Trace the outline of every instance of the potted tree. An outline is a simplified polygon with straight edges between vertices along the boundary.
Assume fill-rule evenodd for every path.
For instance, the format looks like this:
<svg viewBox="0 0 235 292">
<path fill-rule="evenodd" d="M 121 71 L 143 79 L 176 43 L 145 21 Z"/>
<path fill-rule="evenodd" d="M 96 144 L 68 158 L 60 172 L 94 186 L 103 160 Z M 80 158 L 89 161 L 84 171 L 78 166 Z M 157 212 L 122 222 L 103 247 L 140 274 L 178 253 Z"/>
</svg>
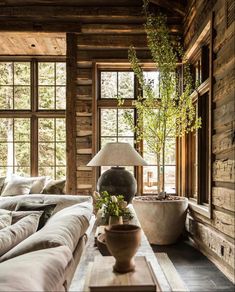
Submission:
<svg viewBox="0 0 235 292">
<path fill-rule="evenodd" d="M 173 43 L 170 36 L 166 23 L 166 18 L 163 14 L 154 15 L 148 12 L 147 1 L 144 1 L 144 10 L 146 14 L 146 20 L 145 29 L 147 36 L 147 44 L 152 56 L 152 60 L 160 74 L 159 83 L 159 91 L 154 90 L 149 81 L 144 77 L 144 73 L 138 60 L 136 54 L 134 47 L 130 47 L 128 56 L 132 68 L 138 80 L 140 88 L 143 93 L 134 102 L 137 112 L 137 118 L 136 125 L 133 126 L 131 117 L 127 112 L 125 118 L 136 134 L 137 142 L 144 141 L 152 153 L 156 154 L 158 183 L 158 191 L 156 195 L 135 197 L 133 203 L 136 212 L 142 226 L 150 242 L 156 244 L 171 244 L 178 238 L 184 227 L 185 220 L 188 203 L 186 198 L 175 196 L 169 196 L 165 191 L 165 168 L 166 142 L 169 137 L 181 137 L 190 132 L 200 127 L 201 119 L 197 118 L 191 97 L 192 89 L 192 81 L 188 64 L 183 58 L 183 51 L 181 45 L 177 42 Z M 184 77 L 180 89 L 179 82 L 179 59 L 182 60 L 181 72 Z M 122 106 L 122 100 L 119 100 L 119 105 Z"/>
</svg>

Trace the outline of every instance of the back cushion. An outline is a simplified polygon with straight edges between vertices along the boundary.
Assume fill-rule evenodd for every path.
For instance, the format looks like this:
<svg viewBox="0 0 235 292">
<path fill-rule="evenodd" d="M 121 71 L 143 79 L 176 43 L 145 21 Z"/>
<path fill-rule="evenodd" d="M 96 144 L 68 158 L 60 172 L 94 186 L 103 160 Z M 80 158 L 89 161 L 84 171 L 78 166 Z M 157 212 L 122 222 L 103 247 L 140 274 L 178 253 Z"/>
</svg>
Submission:
<svg viewBox="0 0 235 292">
<path fill-rule="evenodd" d="M 63 284 L 65 280 L 64 277 L 66 269 L 69 263 L 72 259 L 72 254 L 69 248 L 64 246 L 59 247 L 50 249 L 37 251 L 20 256 L 0 264 L 1 273 L 0 274 L 0 290 L 3 291 L 65 291 Z"/>
<path fill-rule="evenodd" d="M 3 191 L 2 190 L 1 196 L 12 196 L 21 195 L 25 195 L 29 194 L 31 188 L 33 184 L 33 180 L 29 180 L 28 178 L 14 177 L 7 183 L 7 184 Z"/>
</svg>

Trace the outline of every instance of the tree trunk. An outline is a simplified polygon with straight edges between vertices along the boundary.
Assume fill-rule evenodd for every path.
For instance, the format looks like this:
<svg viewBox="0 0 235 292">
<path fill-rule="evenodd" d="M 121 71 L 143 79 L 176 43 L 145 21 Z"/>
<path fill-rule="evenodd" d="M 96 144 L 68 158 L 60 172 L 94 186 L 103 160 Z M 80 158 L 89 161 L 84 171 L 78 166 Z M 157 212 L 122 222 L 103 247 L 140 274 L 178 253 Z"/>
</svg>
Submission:
<svg viewBox="0 0 235 292">
<path fill-rule="evenodd" d="M 162 156 L 162 190 L 160 191 L 165 192 L 165 139 L 163 143 Z"/>
<path fill-rule="evenodd" d="M 157 179 L 158 177 L 157 189 L 158 195 L 160 194 L 161 190 L 161 184 L 160 186 L 161 182 L 161 175 L 160 171 L 161 173 L 160 168 L 161 170 L 160 161 L 161 163 L 160 158 L 160 154 L 157 154 Z"/>
</svg>

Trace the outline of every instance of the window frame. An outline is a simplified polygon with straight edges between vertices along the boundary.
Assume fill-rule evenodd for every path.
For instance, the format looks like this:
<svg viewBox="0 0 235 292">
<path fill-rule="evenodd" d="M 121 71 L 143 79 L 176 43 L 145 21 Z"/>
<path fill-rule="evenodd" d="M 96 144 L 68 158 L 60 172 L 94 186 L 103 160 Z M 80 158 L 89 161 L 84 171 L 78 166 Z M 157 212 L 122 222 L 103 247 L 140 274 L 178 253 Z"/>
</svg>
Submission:
<svg viewBox="0 0 235 292">
<path fill-rule="evenodd" d="M 106 63 L 104 64 L 97 62 L 94 68 L 97 82 L 96 87 L 96 95 L 95 106 L 96 110 L 92 112 L 95 113 L 94 122 L 97 126 L 95 130 L 96 134 L 95 141 L 97 141 L 97 147 L 94 151 L 99 151 L 101 147 L 101 132 L 100 128 L 101 124 L 100 119 L 100 112 L 102 108 L 113 108 L 118 109 L 118 103 L 117 99 L 101 99 L 101 71 L 109 72 L 107 71 L 114 72 L 123 71 L 133 72 L 129 64 L 112 63 L 110 65 Z M 134 98 L 125 99 L 121 109 L 134 109 L 134 123 L 137 117 L 137 112 L 135 108 L 132 103 L 136 100 L 139 93 L 138 80 L 134 74 Z M 144 192 L 143 167 L 139 166 L 134 166 L 134 175 L 137 181 L 137 193 L 144 195 L 152 195 L 152 193 Z M 176 155 L 175 164 L 175 191 L 174 195 L 178 195 L 178 178 L 178 169 L 177 165 L 178 161 L 178 148 L 177 141 L 176 139 L 175 148 Z M 156 69 L 152 63 L 143 63 L 141 68 L 145 71 L 155 71 Z M 137 151 L 143 156 L 143 142 L 139 143 L 134 142 L 134 146 Z M 101 173 L 99 166 L 98 170 L 95 170 L 95 176 L 96 182 Z M 136 134 L 134 134 L 134 139 L 136 139 Z M 155 166 L 154 164 L 149 166 Z"/>
<path fill-rule="evenodd" d="M 206 126 L 202 125 L 202 128 L 198 129 L 195 134 L 197 136 L 196 140 L 197 146 L 196 145 L 197 181 L 196 179 L 197 187 L 197 197 L 192 199 L 192 180 L 193 182 L 192 162 L 190 150 L 191 134 L 188 134 L 184 141 L 182 141 L 183 152 L 185 153 L 185 162 L 182 166 L 184 169 L 185 177 L 183 183 L 183 189 L 184 195 L 188 197 L 190 209 L 199 213 L 208 218 L 212 218 L 212 206 L 211 202 L 212 198 L 212 123 L 212 113 L 213 67 L 213 31 L 212 27 L 213 19 L 213 13 L 211 17 L 198 37 L 192 46 L 186 53 L 186 57 L 190 63 L 195 64 L 200 60 L 200 64 L 201 66 L 199 74 L 200 78 L 200 84 L 192 94 L 191 96 L 196 105 L 196 109 L 199 116 L 203 111 L 202 99 L 207 97 L 207 102 L 208 116 L 206 116 Z M 205 131 L 207 131 L 208 138 L 206 142 L 206 149 L 202 146 L 205 141 L 201 141 L 201 137 L 205 135 Z M 208 63 L 204 61 L 206 60 L 205 54 L 208 54 Z M 206 154 L 201 153 L 203 148 L 206 150 Z M 202 158 L 206 158 L 206 163 Z M 189 176 L 187 180 L 186 174 Z M 209 46 L 209 49 L 205 48 Z"/>
<path fill-rule="evenodd" d="M 42 57 L 38 56 L 37 58 L 33 57 L 26 57 L 6 56 L 8 57 L 0 56 L 0 62 L 30 62 L 31 66 L 30 77 L 31 85 L 30 83 L 31 99 L 31 108 L 27 110 L 17 109 L 8 109 L 0 110 L 0 116 L 3 118 L 30 118 L 30 176 L 38 176 L 38 121 L 41 118 L 66 118 L 66 109 L 62 110 L 63 109 L 51 109 L 47 110 L 38 108 L 38 86 L 39 88 L 38 79 L 38 62 L 53 62 L 51 63 L 59 62 L 64 62 L 66 65 L 66 58 L 62 56 L 50 57 Z M 67 83 L 65 86 L 67 87 Z"/>
</svg>

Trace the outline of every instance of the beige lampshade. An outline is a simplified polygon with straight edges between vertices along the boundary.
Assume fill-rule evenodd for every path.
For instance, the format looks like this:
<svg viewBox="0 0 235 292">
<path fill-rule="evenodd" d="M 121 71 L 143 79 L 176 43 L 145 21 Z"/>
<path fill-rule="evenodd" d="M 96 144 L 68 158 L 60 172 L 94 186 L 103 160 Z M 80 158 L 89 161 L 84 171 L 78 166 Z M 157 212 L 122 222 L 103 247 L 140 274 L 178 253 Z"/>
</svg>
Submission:
<svg viewBox="0 0 235 292">
<path fill-rule="evenodd" d="M 144 166 L 148 165 L 147 163 L 133 147 L 128 143 L 114 142 L 116 143 L 107 143 L 92 159 L 87 165 L 88 166 L 140 166 Z"/>
</svg>

